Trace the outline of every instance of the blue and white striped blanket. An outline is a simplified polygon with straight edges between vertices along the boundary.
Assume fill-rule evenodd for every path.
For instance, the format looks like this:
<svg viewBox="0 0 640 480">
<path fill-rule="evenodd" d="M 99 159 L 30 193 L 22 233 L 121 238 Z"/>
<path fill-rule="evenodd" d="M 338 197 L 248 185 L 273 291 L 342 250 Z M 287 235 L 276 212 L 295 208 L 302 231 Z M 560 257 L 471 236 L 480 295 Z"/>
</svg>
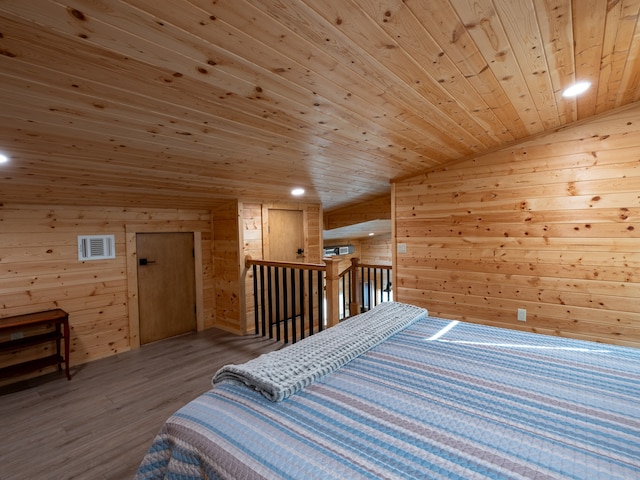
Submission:
<svg viewBox="0 0 640 480">
<path fill-rule="evenodd" d="M 217 372 L 212 381 L 214 385 L 224 381 L 230 381 L 242 383 L 258 391 L 271 401 L 281 401 L 322 377 L 332 372 L 414 322 L 427 316 L 427 311 L 421 308 L 397 302 L 386 302 L 378 305 L 370 311 L 353 317 L 319 334 L 308 337 L 284 349 L 266 354 L 240 365 L 226 365 Z"/>
<path fill-rule="evenodd" d="M 274 403 L 255 390 L 234 382 L 224 382 L 179 410 L 163 426 L 140 467 L 136 478 L 330 479 L 590 479 L 640 479 L 640 350 L 592 343 L 424 317 L 284 400 Z"/>
</svg>

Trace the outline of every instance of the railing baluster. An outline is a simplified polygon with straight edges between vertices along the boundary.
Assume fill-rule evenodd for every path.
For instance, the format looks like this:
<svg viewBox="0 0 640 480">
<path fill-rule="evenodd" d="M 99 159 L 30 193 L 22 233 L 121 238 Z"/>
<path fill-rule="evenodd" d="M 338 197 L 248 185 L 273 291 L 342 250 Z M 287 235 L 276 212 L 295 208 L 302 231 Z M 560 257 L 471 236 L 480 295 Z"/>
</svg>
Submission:
<svg viewBox="0 0 640 480">
<path fill-rule="evenodd" d="M 348 275 L 347 274 L 349 287 L 348 290 L 348 311 L 350 317 L 353 313 L 351 310 L 353 302 L 354 302 L 353 293 L 353 278 L 354 270 L 350 268 Z"/>
<path fill-rule="evenodd" d="M 284 335 L 284 342 L 288 344 L 289 338 L 289 331 L 288 324 L 289 326 L 288 303 L 288 293 L 287 272 L 287 268 L 283 268 L 282 271 L 283 296 L 283 301 Z"/>
<path fill-rule="evenodd" d="M 324 324 L 324 296 L 323 277 L 322 272 L 318 271 L 317 273 L 318 289 L 318 309 L 319 313 L 318 316 L 318 323 L 319 327 L 318 331 L 322 331 Z"/>
<path fill-rule="evenodd" d="M 314 332 L 314 317 L 313 312 L 314 314 L 313 301 L 314 298 L 313 293 L 313 280 L 312 273 L 310 270 L 308 273 L 307 279 L 309 310 L 308 309 L 309 315 L 309 335 L 312 335 Z"/>
<path fill-rule="evenodd" d="M 275 316 L 276 340 L 279 341 L 281 340 L 281 334 L 280 330 L 281 317 L 280 313 L 281 301 L 280 291 L 279 272 L 280 268 L 275 266 L 274 271 L 275 297 Z"/>
<path fill-rule="evenodd" d="M 273 302 L 273 296 L 272 291 L 273 293 L 272 282 L 272 276 L 271 267 L 267 265 L 267 276 L 268 292 L 267 292 L 269 304 L 268 306 L 269 318 L 268 324 L 269 326 L 269 338 L 272 339 L 273 337 L 273 311 L 274 307 Z"/>
<path fill-rule="evenodd" d="M 254 330 L 255 334 L 259 334 L 259 315 L 258 300 L 258 296 L 254 293 L 258 291 L 257 266 L 255 263 L 252 267 L 253 278 L 254 298 Z"/>
<path fill-rule="evenodd" d="M 390 301 L 391 289 L 392 288 L 391 283 L 391 270 L 386 270 L 387 278 L 385 286 L 385 290 L 387 295 L 387 301 Z"/>
<path fill-rule="evenodd" d="M 386 287 L 386 283 L 384 279 L 385 274 L 385 270 L 381 270 L 380 275 L 381 273 L 381 301 L 385 302 L 384 298 L 384 295 L 387 291 Z M 387 296 L 387 301 L 388 299 L 388 294 Z"/>
<path fill-rule="evenodd" d="M 340 280 L 340 290 L 342 294 L 342 301 L 340 304 L 340 319 L 341 319 L 345 318 L 346 314 L 346 276 L 342 276 Z"/>
<path fill-rule="evenodd" d="M 367 291 L 368 297 L 368 310 L 369 310 L 373 307 L 372 302 L 372 294 L 371 281 L 371 269 L 369 266 L 367 269 L 367 281 L 368 287 Z"/>
<path fill-rule="evenodd" d="M 301 268 L 299 271 L 299 291 L 300 299 L 299 297 L 300 303 L 300 338 L 303 339 L 305 334 L 305 319 L 304 296 L 304 272 Z"/>
<path fill-rule="evenodd" d="M 377 289 L 377 273 L 378 269 L 374 268 L 373 271 L 373 291 L 372 289 L 373 306 L 375 306 L 378 304 Z"/>
<path fill-rule="evenodd" d="M 260 265 L 260 272 L 261 304 L 261 318 L 262 336 L 264 337 L 266 333 L 266 306 L 265 295 L 264 272 L 264 265 Z"/>
<path fill-rule="evenodd" d="M 365 311 L 365 294 L 364 277 L 365 279 L 364 272 L 364 267 L 360 267 L 360 278 L 361 296 L 361 300 L 360 311 L 363 312 Z"/>
<path fill-rule="evenodd" d="M 384 278 L 385 274 L 385 270 L 381 270 L 381 301 L 386 301 L 384 300 L 384 296 L 386 289 L 386 284 Z"/>
<path fill-rule="evenodd" d="M 297 313 L 296 294 L 295 269 L 291 268 L 290 270 L 291 290 L 291 299 L 292 315 L 291 319 L 292 331 L 292 343 L 296 343 L 297 337 L 296 319 L 298 312 Z"/>
</svg>

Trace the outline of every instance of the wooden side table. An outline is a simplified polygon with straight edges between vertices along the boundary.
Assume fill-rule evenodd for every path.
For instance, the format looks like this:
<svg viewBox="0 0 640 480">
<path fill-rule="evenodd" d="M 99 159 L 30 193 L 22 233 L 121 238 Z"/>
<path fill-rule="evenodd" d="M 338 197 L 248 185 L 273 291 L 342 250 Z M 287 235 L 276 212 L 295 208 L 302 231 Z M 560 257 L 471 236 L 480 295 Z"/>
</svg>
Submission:
<svg viewBox="0 0 640 480">
<path fill-rule="evenodd" d="M 0 352 L 7 352 L 25 349 L 48 342 L 56 341 L 56 353 L 54 354 L 0 368 L 0 379 L 36 371 L 51 365 L 57 365 L 60 371 L 64 362 L 66 376 L 70 381 L 69 362 L 70 332 L 67 313 L 62 308 L 34 313 L 0 318 L 0 333 L 6 333 L 23 332 L 23 337 L 0 342 Z M 52 330 L 44 333 L 39 333 L 40 329 L 34 334 L 28 335 L 29 331 L 37 327 L 45 327 L 51 325 Z M 60 350 L 64 341 L 64 353 Z"/>
</svg>

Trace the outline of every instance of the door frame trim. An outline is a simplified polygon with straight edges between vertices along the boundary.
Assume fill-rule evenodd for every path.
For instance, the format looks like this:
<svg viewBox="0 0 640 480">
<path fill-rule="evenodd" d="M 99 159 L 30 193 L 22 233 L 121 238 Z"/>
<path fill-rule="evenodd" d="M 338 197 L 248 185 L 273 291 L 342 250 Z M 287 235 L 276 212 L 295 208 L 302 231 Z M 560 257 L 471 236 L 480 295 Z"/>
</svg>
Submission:
<svg viewBox="0 0 640 480">
<path fill-rule="evenodd" d="M 161 223 L 129 224 L 125 226 L 126 245 L 127 287 L 127 300 L 129 323 L 130 349 L 136 349 L 140 347 L 140 324 L 138 298 L 138 283 L 137 268 L 138 264 L 136 234 L 141 233 L 192 233 L 194 238 L 194 264 L 196 307 L 196 331 L 204 331 L 204 303 L 202 247 L 202 232 L 194 230 L 191 222 L 180 225 L 180 222 L 172 222 L 171 226 Z"/>
</svg>

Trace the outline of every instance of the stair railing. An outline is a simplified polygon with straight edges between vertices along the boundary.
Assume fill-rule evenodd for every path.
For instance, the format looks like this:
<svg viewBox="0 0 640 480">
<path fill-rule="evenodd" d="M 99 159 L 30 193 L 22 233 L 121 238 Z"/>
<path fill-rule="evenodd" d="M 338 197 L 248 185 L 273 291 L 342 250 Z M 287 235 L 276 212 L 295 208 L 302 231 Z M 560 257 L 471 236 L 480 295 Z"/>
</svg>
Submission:
<svg viewBox="0 0 640 480">
<path fill-rule="evenodd" d="M 253 285 L 254 326 L 256 334 L 288 343 L 293 343 L 338 323 L 339 319 L 338 290 L 338 260 L 325 259 L 323 264 L 313 264 L 256 260 L 246 257 L 245 266 L 252 271 Z"/>
<path fill-rule="evenodd" d="M 252 273 L 254 321 L 254 329 L 256 334 L 287 343 L 293 343 L 333 325 L 350 316 L 367 311 L 382 302 L 393 300 L 392 287 L 392 266 L 386 265 L 360 264 L 358 258 L 353 258 L 349 267 L 339 274 L 338 270 L 339 260 L 325 257 L 323 264 L 313 264 L 256 260 L 246 257 L 245 265 Z"/>
<path fill-rule="evenodd" d="M 350 266 L 339 274 L 339 316 L 340 320 L 369 310 L 381 302 L 393 300 L 392 285 L 392 267 L 388 265 L 360 264 L 358 258 L 352 258 Z"/>
</svg>

